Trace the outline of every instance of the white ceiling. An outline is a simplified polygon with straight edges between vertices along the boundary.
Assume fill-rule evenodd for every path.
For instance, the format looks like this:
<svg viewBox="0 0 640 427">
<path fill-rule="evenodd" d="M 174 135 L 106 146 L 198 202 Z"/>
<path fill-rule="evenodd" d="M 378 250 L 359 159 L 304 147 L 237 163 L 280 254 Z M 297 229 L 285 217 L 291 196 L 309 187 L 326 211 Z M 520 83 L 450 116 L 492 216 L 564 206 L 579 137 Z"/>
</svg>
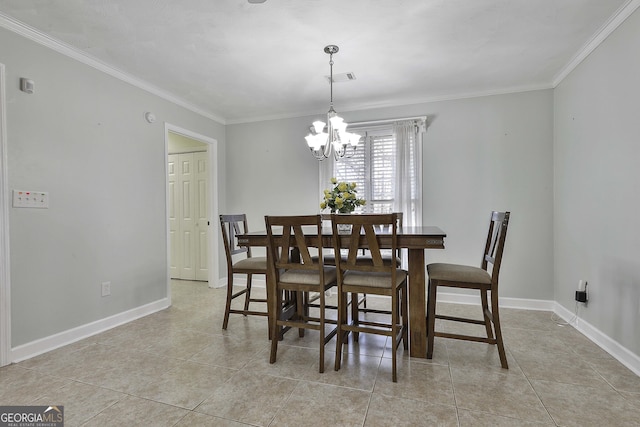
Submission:
<svg viewBox="0 0 640 427">
<path fill-rule="evenodd" d="M 0 25 L 24 33 L 34 33 L 58 41 L 116 70 L 111 74 L 129 77 L 190 107 L 227 123 L 312 114 L 327 111 L 329 96 L 329 56 L 322 51 L 327 44 L 337 44 L 341 50 L 334 57 L 334 74 L 353 72 L 357 78 L 351 82 L 334 83 L 334 102 L 337 112 L 469 96 L 553 87 L 606 31 L 639 5 L 634 0 L 269 0 L 262 4 L 249 4 L 247 0 L 0 0 Z"/>
</svg>

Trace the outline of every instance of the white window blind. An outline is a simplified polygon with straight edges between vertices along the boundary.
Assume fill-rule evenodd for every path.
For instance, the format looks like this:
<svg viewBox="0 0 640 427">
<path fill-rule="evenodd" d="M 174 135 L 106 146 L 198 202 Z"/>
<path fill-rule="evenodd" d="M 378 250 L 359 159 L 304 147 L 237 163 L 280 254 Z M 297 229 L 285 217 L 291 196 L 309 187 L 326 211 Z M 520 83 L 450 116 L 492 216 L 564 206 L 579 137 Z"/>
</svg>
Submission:
<svg viewBox="0 0 640 427">
<path fill-rule="evenodd" d="M 365 198 L 367 202 L 359 211 L 369 213 L 385 213 L 393 211 L 395 190 L 396 162 L 396 155 L 395 138 L 392 132 L 392 128 L 390 125 L 383 128 L 369 129 L 357 129 L 353 132 L 360 133 L 363 137 L 354 155 L 349 158 L 341 158 L 334 166 L 334 175 L 339 181 L 356 182 L 359 197 Z"/>
</svg>

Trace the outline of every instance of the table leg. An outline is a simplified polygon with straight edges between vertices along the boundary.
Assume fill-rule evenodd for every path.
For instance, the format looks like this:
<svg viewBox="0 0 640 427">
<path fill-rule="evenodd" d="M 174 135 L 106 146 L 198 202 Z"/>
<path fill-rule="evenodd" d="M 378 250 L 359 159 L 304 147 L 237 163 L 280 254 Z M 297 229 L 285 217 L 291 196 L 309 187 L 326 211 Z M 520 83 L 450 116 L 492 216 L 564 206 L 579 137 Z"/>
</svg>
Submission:
<svg viewBox="0 0 640 427">
<path fill-rule="evenodd" d="M 426 304 L 425 281 L 425 260 L 424 249 L 409 249 L 408 252 L 409 257 L 408 261 L 409 287 L 409 320 L 410 342 L 410 356 L 415 357 L 426 358 L 427 343 L 426 328 Z"/>
</svg>

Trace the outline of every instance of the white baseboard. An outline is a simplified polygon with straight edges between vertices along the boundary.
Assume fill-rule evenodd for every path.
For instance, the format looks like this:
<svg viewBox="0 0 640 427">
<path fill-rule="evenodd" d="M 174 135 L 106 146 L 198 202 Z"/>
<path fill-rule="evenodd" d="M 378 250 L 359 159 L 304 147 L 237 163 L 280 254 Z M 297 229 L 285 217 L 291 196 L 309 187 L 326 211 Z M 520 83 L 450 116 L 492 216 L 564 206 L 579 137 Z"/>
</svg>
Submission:
<svg viewBox="0 0 640 427">
<path fill-rule="evenodd" d="M 515 298 L 507 298 L 499 297 L 499 307 L 532 310 L 549 311 L 553 311 L 555 306 L 555 301 Z M 481 301 L 479 294 L 475 295 L 452 293 L 448 293 L 438 292 L 437 302 L 465 304 L 475 304 L 479 305 Z"/>
<path fill-rule="evenodd" d="M 78 341 L 105 331 L 164 309 L 169 307 L 169 302 L 168 297 L 160 300 L 102 319 L 65 331 L 12 348 L 10 357 L 13 364 Z"/>
<path fill-rule="evenodd" d="M 554 301 L 548 300 L 537 300 L 513 298 L 499 298 L 499 303 L 501 308 L 513 308 L 531 310 L 551 311 L 573 326 L 580 332 L 636 374 L 640 376 L 640 357 L 629 350 L 602 332 L 561 305 Z M 438 302 L 444 302 L 466 304 L 480 304 L 480 297 L 477 295 L 473 295 L 446 293 L 438 293 Z"/>
<path fill-rule="evenodd" d="M 569 322 L 580 332 L 636 374 L 640 377 L 640 357 L 623 346 L 586 321 L 577 316 L 559 303 L 555 302 L 554 312 L 565 321 Z"/>
</svg>

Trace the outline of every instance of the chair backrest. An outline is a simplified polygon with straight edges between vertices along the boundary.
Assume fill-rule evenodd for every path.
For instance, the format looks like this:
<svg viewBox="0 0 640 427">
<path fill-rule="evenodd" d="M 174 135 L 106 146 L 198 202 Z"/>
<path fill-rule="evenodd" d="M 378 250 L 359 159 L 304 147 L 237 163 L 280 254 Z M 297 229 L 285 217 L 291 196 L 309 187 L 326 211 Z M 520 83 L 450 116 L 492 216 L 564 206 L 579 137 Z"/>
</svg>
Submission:
<svg viewBox="0 0 640 427">
<path fill-rule="evenodd" d="M 246 253 L 247 257 L 251 257 L 251 252 L 250 247 L 237 246 L 237 236 L 248 233 L 248 228 L 246 214 L 232 214 L 230 215 L 220 215 L 219 217 L 227 261 L 229 266 L 233 264 L 232 256 L 241 253 Z"/>
<path fill-rule="evenodd" d="M 281 270 L 315 270 L 319 272 L 322 278 L 323 270 L 322 245 L 322 220 L 320 215 L 306 215 L 302 216 L 264 216 L 268 239 L 268 244 L 267 248 L 270 261 L 268 268 L 273 268 L 273 272 L 277 278 Z M 309 249 L 314 247 L 314 253 L 317 249 L 318 256 L 313 258 Z"/>
<path fill-rule="evenodd" d="M 391 249 L 393 254 L 397 252 L 397 239 L 398 217 L 397 213 L 389 214 L 336 215 L 332 215 L 332 227 L 334 239 L 334 250 L 338 251 L 342 241 L 346 240 L 347 251 L 346 259 L 337 261 L 337 266 L 340 271 L 353 270 L 371 272 L 390 272 L 395 275 L 396 267 L 394 263 L 385 263 L 381 254 L 380 239 L 382 235 L 391 240 L 391 246 L 384 249 Z M 358 247 L 365 247 L 369 250 L 371 258 L 371 264 L 357 263 Z M 337 224 L 351 224 L 351 231 L 348 235 L 340 234 Z"/>
<path fill-rule="evenodd" d="M 499 273 L 505 242 L 509 220 L 510 212 L 501 212 L 493 211 L 491 214 L 491 220 L 481 266 L 485 270 L 489 271 L 489 264 L 492 265 L 491 275 L 493 285 L 497 285 Z"/>
</svg>

